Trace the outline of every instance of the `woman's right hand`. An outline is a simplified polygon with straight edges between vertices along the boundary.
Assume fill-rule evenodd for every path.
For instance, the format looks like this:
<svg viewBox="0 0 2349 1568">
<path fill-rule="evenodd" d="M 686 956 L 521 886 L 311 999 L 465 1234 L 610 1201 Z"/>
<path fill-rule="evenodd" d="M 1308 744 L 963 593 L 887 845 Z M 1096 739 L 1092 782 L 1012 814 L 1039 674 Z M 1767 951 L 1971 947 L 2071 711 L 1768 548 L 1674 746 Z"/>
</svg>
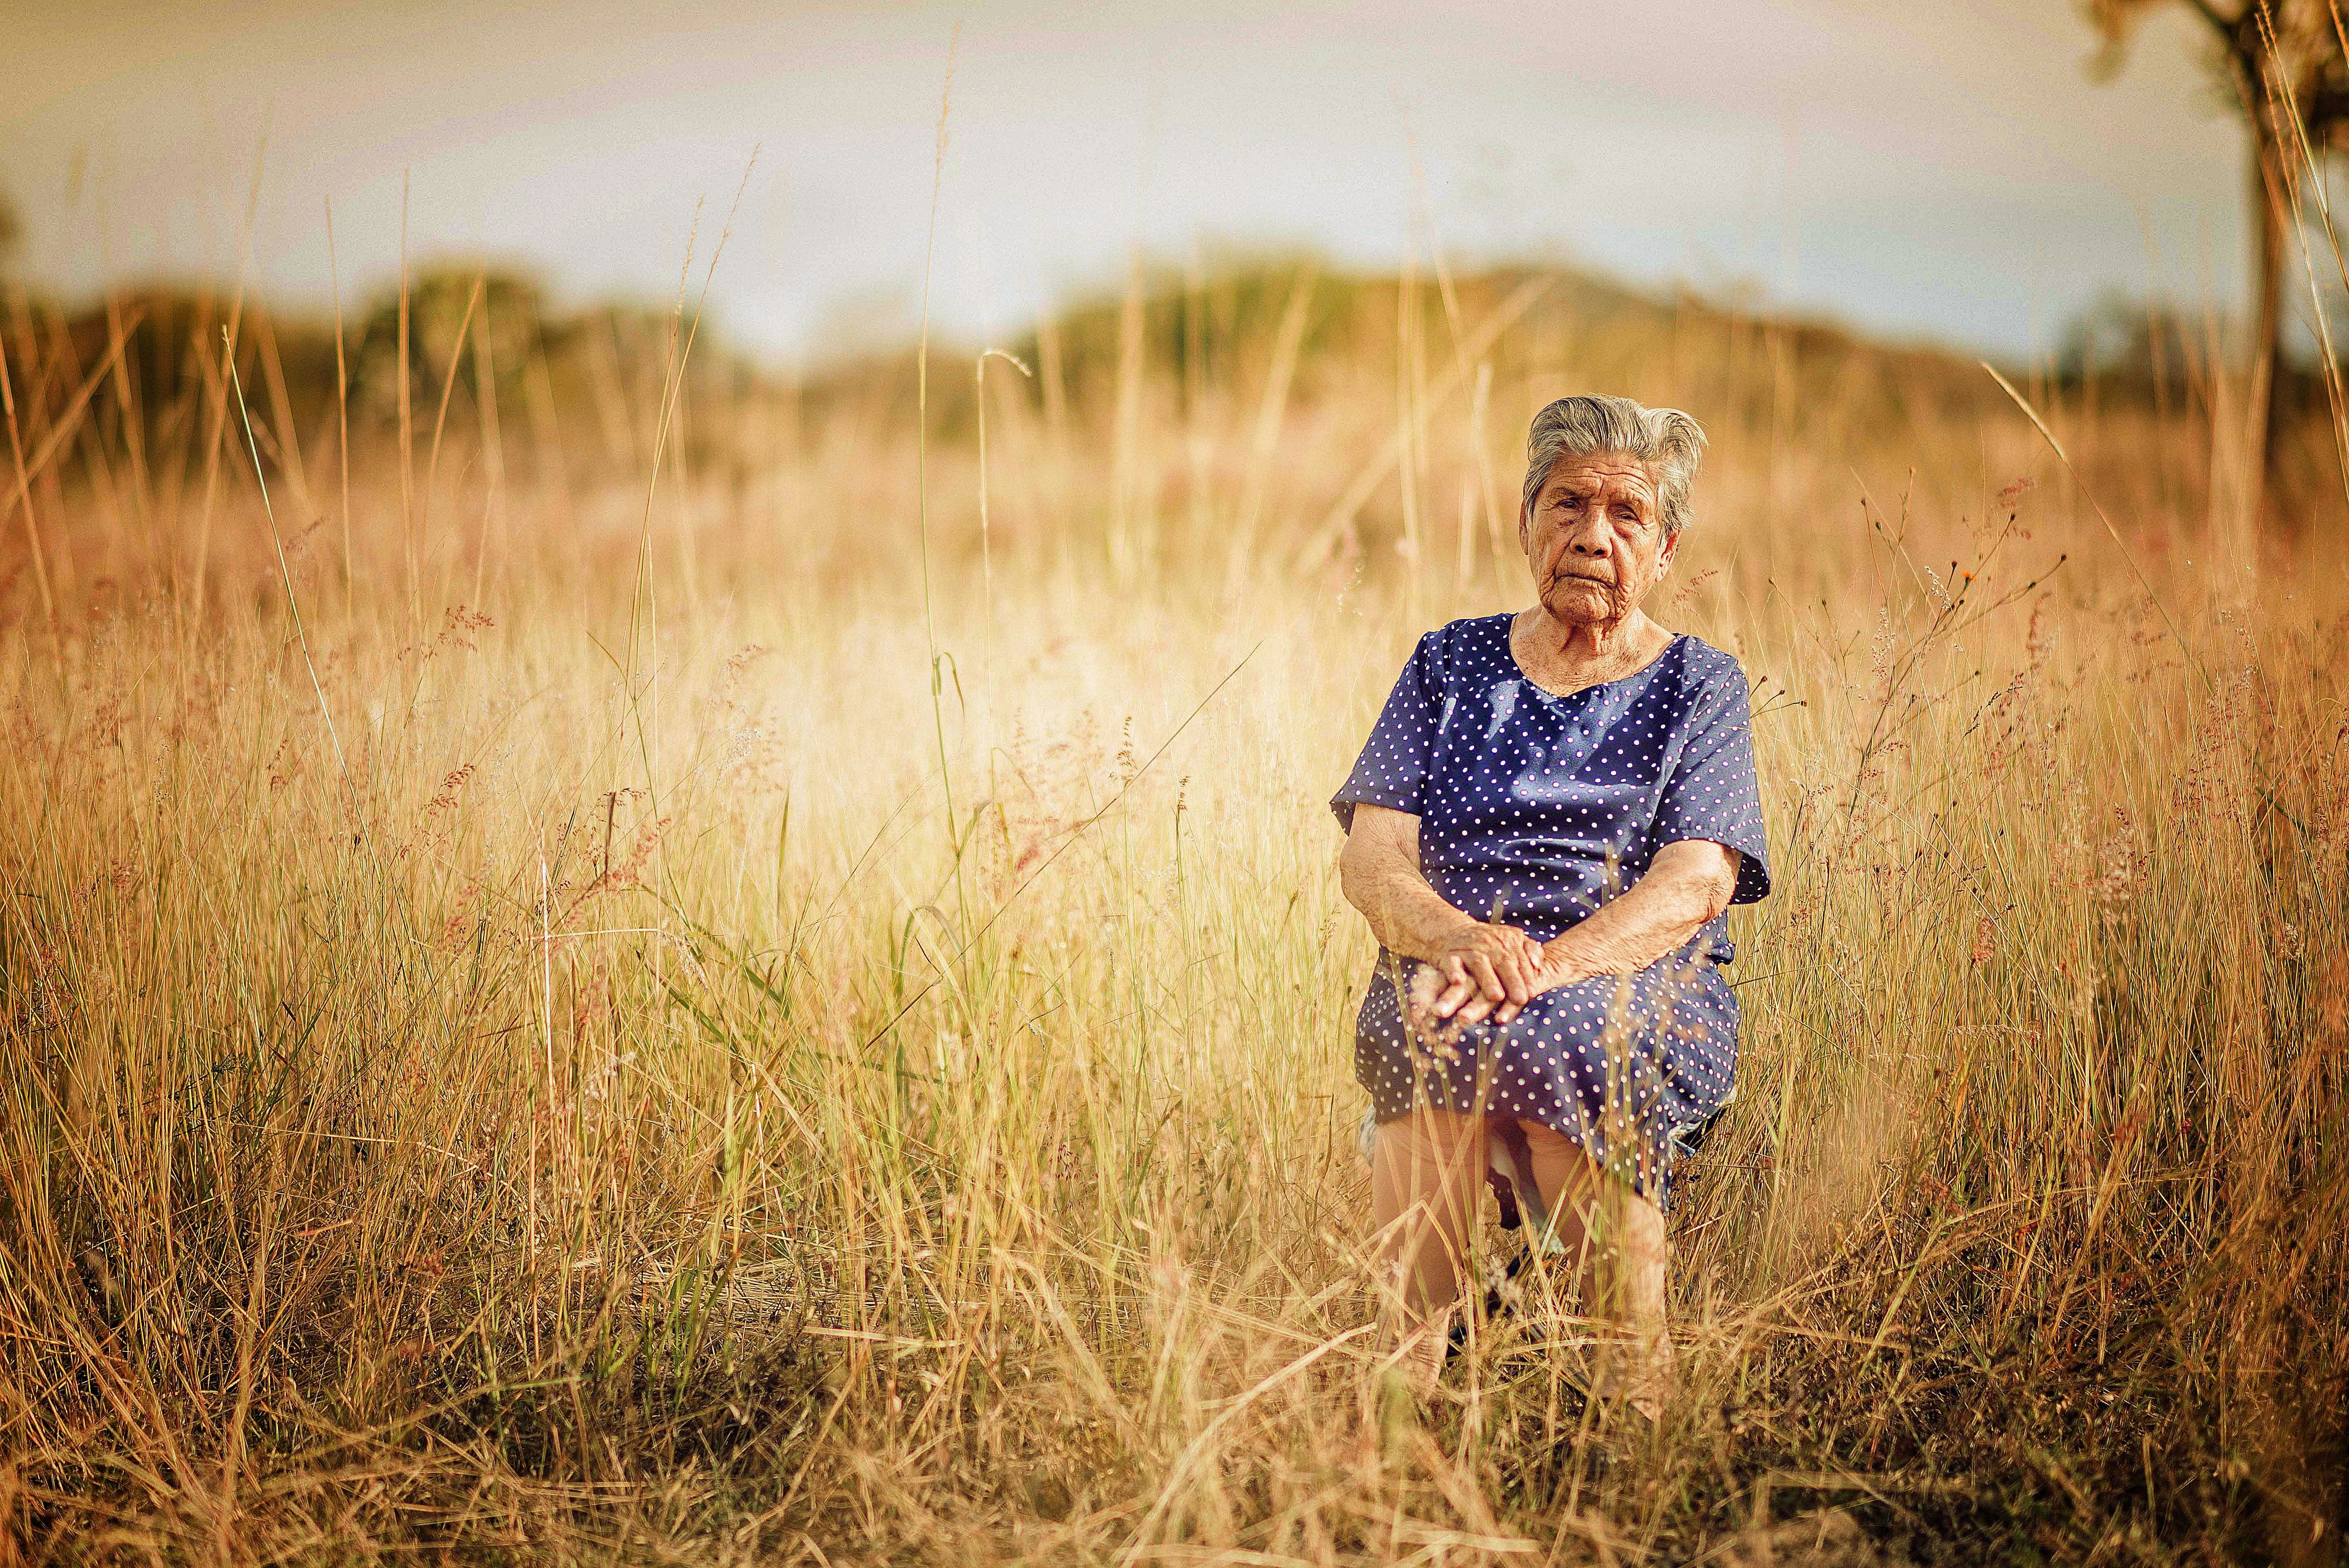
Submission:
<svg viewBox="0 0 2349 1568">
<path fill-rule="evenodd" d="M 1465 918 L 1441 933 L 1406 1000 L 1423 1035 L 1451 1057 L 1450 1042 L 1464 1026 L 1489 1019 L 1506 1025 L 1544 986 L 1538 982 L 1545 958 L 1542 945 L 1519 928 Z"/>
<path fill-rule="evenodd" d="M 1420 962 L 1402 996 L 1407 1035 L 1423 1040 L 1445 1058 L 1458 1059 L 1452 1043 L 1463 1027 L 1493 1016 L 1506 1023 L 1543 987 L 1534 982 L 1542 963 L 1542 947 L 1516 927 L 1481 922 L 1445 901 L 1428 882 L 1419 863 L 1420 819 L 1416 814 L 1359 802 L 1340 859 L 1340 884 L 1349 902 L 1364 913 L 1382 948 Z"/>
</svg>

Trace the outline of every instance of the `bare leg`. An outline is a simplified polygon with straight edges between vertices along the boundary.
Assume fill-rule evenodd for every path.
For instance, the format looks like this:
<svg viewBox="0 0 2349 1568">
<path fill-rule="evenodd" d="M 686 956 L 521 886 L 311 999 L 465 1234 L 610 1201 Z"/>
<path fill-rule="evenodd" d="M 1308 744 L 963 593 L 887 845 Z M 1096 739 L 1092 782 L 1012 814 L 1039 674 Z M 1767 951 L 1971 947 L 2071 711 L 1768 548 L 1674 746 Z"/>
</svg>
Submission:
<svg viewBox="0 0 2349 1568">
<path fill-rule="evenodd" d="M 1628 1357 L 1614 1374 L 1634 1408 L 1655 1419 L 1671 1386 L 1673 1350 L 1664 1324 L 1670 1253 L 1662 1213 L 1654 1202 L 1636 1192 L 1627 1181 L 1605 1172 L 1577 1141 L 1538 1123 L 1520 1122 L 1533 1163 L 1533 1175 L 1550 1208 L 1554 1231 L 1564 1248 L 1565 1282 L 1578 1292 L 1586 1315 L 1613 1323 L 1626 1331 Z"/>
<path fill-rule="evenodd" d="M 1374 1216 L 1381 1236 L 1382 1272 L 1392 1290 L 1384 1335 L 1388 1347 L 1402 1349 L 1405 1375 L 1418 1389 L 1431 1388 L 1442 1368 L 1452 1313 L 1458 1301 L 1485 1166 L 1484 1119 L 1439 1110 L 1422 1109 L 1378 1127 L 1372 1163 Z"/>
</svg>

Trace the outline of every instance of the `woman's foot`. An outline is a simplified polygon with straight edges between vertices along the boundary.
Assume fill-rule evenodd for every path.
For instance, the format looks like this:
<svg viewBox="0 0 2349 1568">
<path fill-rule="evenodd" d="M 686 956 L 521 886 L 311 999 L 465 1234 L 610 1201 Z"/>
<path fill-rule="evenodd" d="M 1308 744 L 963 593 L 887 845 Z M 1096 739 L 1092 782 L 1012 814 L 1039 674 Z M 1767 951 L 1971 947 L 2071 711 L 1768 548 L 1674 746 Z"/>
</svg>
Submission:
<svg viewBox="0 0 2349 1568">
<path fill-rule="evenodd" d="M 1669 1336 L 1658 1329 L 1651 1336 L 1621 1337 L 1601 1344 L 1596 1369 L 1597 1395 L 1603 1402 L 1637 1417 L 1646 1431 L 1655 1430 L 1673 1393 L 1676 1382 L 1673 1347 Z"/>
<path fill-rule="evenodd" d="M 1669 1345 L 1661 1356 L 1641 1353 L 1640 1346 L 1610 1325 L 1571 1319 L 1549 1336 L 1529 1335 L 1524 1347 L 1537 1356 L 1532 1371 L 1557 1380 L 1567 1393 L 1572 1416 L 1595 1406 L 1617 1417 L 1629 1416 L 1640 1432 L 1653 1431 L 1672 1396 L 1675 1387 Z"/>
</svg>

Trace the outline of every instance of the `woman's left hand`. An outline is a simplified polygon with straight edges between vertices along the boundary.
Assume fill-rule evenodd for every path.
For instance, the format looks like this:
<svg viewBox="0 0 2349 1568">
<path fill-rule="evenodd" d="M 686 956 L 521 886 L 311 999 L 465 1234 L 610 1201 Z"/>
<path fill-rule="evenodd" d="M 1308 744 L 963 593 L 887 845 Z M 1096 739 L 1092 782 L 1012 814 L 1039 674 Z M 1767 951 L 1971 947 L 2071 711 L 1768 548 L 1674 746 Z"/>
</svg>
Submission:
<svg viewBox="0 0 2349 1568">
<path fill-rule="evenodd" d="M 1564 944 L 1555 943 L 1545 945 L 1542 963 L 1529 978 L 1529 999 L 1590 977 L 1602 971 L 1585 961 Z M 1490 1021 L 1498 1026 L 1512 1022 L 1521 1010 L 1518 1005 L 1506 1000 L 1497 1005 L 1480 995 L 1470 1000 L 1454 1014 L 1451 1023 L 1461 1028 Z"/>
<path fill-rule="evenodd" d="M 1712 841 L 1674 841 L 1659 851 L 1648 870 L 1625 892 L 1542 947 L 1542 961 L 1528 983 L 1533 996 L 1599 975 L 1636 974 L 1682 947 L 1729 906 L 1741 861 L 1737 851 Z M 1521 1008 L 1478 996 L 1453 1015 L 1453 1025 L 1464 1027 L 1489 1020 L 1497 1025 L 1509 1024 Z"/>
</svg>

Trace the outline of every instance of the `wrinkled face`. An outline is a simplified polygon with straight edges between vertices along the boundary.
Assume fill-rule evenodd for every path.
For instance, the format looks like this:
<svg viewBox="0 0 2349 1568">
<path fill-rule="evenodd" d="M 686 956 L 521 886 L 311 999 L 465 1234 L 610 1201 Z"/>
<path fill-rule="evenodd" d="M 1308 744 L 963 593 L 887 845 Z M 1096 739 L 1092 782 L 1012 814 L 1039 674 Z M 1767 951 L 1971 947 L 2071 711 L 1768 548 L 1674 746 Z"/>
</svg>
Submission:
<svg viewBox="0 0 2349 1568">
<path fill-rule="evenodd" d="M 1624 620 L 1669 568 L 1678 541 L 1665 538 L 1660 500 L 1643 464 L 1626 454 L 1612 452 L 1558 458 L 1520 521 L 1520 532 L 1537 598 L 1555 619 L 1571 625 L 1609 625 Z"/>
</svg>

